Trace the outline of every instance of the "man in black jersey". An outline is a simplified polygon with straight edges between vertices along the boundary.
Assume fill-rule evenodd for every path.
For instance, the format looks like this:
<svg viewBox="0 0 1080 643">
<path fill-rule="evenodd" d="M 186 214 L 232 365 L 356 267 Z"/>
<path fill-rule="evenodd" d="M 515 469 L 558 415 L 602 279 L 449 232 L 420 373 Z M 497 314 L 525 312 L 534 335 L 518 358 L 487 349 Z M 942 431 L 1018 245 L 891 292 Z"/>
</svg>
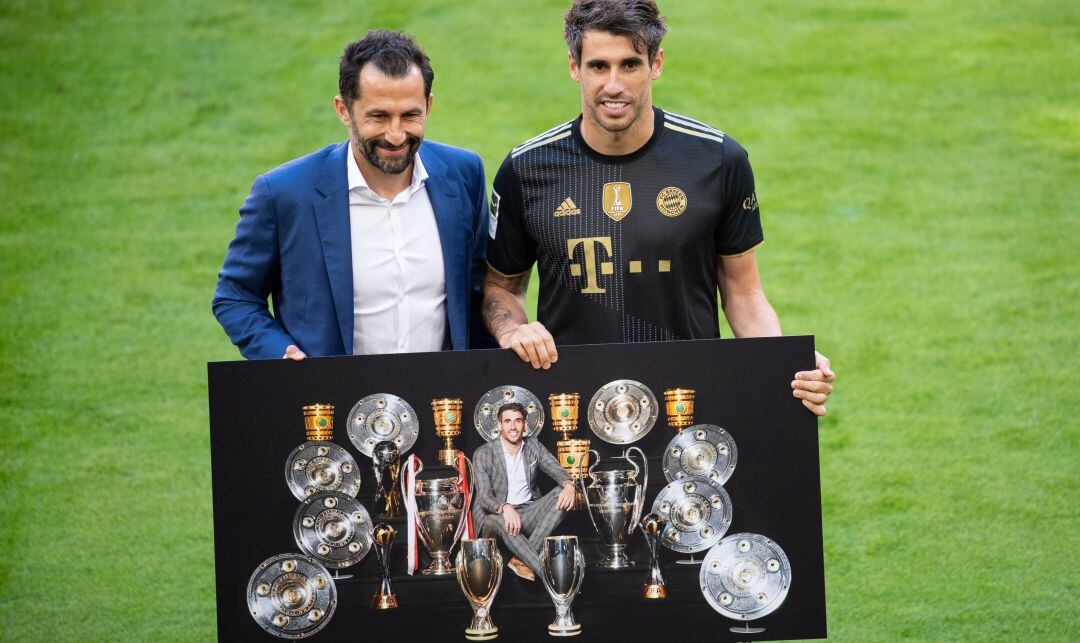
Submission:
<svg viewBox="0 0 1080 643">
<path fill-rule="evenodd" d="M 489 225 L 488 272 L 484 289 L 484 319 L 500 346 L 511 349 L 536 368 L 549 368 L 557 359 L 556 344 L 660 341 L 719 337 L 717 291 L 729 324 L 737 337 L 781 335 L 779 322 L 761 287 L 754 250 L 763 240 L 753 175 L 746 152 L 733 138 L 696 120 L 652 107 L 651 83 L 661 75 L 665 55 L 659 44 L 667 29 L 653 0 L 577 0 L 564 16 L 570 73 L 581 89 L 582 115 L 514 147 L 501 166 L 494 181 Z M 822 415 L 836 375 L 819 352 L 815 370 L 796 373 L 792 383 L 793 395 L 815 414 Z M 540 275 L 538 321 L 529 323 L 524 310 L 526 288 L 534 260 Z"/>
</svg>

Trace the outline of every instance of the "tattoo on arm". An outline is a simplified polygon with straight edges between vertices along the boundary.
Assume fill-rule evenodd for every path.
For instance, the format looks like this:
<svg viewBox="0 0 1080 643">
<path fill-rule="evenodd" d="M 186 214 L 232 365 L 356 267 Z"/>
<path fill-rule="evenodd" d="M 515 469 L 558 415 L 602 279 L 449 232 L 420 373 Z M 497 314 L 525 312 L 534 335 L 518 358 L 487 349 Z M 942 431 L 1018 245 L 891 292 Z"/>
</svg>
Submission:
<svg viewBox="0 0 1080 643">
<path fill-rule="evenodd" d="M 524 298 L 531 272 L 526 272 L 516 276 L 508 277 L 489 269 L 484 285 L 484 301 L 482 311 L 484 321 L 488 329 L 497 340 L 513 325 L 521 324 L 527 322 L 524 310 Z"/>
</svg>

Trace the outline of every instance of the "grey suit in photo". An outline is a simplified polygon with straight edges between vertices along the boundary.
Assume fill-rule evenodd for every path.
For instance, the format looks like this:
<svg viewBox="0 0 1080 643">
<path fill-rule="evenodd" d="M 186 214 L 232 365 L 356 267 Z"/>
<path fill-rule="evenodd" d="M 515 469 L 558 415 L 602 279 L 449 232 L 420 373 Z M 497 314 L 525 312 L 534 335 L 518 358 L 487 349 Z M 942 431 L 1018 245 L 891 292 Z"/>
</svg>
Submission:
<svg viewBox="0 0 1080 643">
<path fill-rule="evenodd" d="M 556 509 L 556 501 L 565 482 L 572 480 L 555 458 L 535 437 L 523 438 L 522 454 L 524 458 L 526 476 L 532 495 L 530 502 L 515 506 L 521 517 L 521 534 L 508 534 L 503 517 L 498 511 L 508 500 L 508 477 L 502 440 L 496 439 L 478 448 L 474 453 L 473 460 L 477 488 L 473 504 L 473 519 L 482 536 L 487 537 L 498 535 L 508 548 L 534 572 L 540 574 L 539 552 L 544 540 L 564 518 L 565 512 Z M 558 484 L 555 489 L 542 496 L 537 481 L 538 468 Z"/>
</svg>

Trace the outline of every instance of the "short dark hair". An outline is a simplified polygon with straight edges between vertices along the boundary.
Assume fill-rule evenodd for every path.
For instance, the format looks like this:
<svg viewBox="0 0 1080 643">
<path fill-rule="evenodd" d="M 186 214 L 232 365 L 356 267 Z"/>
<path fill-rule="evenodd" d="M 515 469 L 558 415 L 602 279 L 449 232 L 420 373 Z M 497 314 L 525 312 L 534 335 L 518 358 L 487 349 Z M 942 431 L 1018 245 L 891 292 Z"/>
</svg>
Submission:
<svg viewBox="0 0 1080 643">
<path fill-rule="evenodd" d="M 593 30 L 602 31 L 615 35 L 629 37 L 636 51 L 647 54 L 650 64 L 659 50 L 660 43 L 668 30 L 654 0 L 576 0 L 565 14 L 564 35 L 570 51 L 576 63 L 581 64 L 582 43 L 586 31 Z"/>
<path fill-rule="evenodd" d="M 379 29 L 369 31 L 363 38 L 350 43 L 346 46 L 339 65 L 339 94 L 348 106 L 360 97 L 359 76 L 363 66 L 370 62 L 385 75 L 394 78 L 401 78 L 407 75 L 413 65 L 419 66 L 424 82 L 424 96 L 429 98 L 434 75 L 429 59 L 411 35 L 404 32 Z"/>
<path fill-rule="evenodd" d="M 520 413 L 523 419 L 527 419 L 528 415 L 526 408 L 522 403 L 516 401 L 512 401 L 503 404 L 498 408 L 497 417 L 498 421 L 501 422 L 503 413 L 507 411 L 514 411 Z"/>
</svg>

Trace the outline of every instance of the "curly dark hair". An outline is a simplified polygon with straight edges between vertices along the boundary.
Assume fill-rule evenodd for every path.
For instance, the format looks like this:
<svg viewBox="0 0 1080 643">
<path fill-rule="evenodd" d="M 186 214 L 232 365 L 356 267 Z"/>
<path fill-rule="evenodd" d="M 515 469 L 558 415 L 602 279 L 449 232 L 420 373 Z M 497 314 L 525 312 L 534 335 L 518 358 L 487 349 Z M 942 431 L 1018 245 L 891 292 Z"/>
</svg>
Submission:
<svg viewBox="0 0 1080 643">
<path fill-rule="evenodd" d="M 565 14 L 564 37 L 576 63 L 581 64 L 582 44 L 585 32 L 589 30 L 603 31 L 615 35 L 629 37 L 636 51 L 647 54 L 650 64 L 655 57 L 667 28 L 655 2 L 651 0 L 576 0 Z"/>
<path fill-rule="evenodd" d="M 429 97 L 434 77 L 434 73 L 428 57 L 416 42 L 412 36 L 404 32 L 379 29 L 369 31 L 363 38 L 350 43 L 346 46 L 339 65 L 339 94 L 348 106 L 360 97 L 359 76 L 363 66 L 370 62 L 384 74 L 392 78 L 401 78 L 407 75 L 413 64 L 419 67 L 424 81 L 424 92 L 425 98 Z"/>
</svg>

